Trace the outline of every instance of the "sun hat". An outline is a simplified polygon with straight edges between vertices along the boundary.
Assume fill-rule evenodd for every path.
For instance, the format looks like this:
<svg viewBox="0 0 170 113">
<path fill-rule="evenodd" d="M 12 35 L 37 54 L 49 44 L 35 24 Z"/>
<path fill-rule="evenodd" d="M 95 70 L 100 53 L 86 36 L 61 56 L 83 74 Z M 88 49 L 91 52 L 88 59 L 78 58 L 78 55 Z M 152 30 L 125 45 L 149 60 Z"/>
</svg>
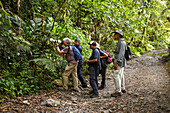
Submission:
<svg viewBox="0 0 170 113">
<path fill-rule="evenodd" d="M 113 33 L 117 33 L 120 34 L 123 38 L 123 31 L 119 29 L 117 30 Z"/>
</svg>

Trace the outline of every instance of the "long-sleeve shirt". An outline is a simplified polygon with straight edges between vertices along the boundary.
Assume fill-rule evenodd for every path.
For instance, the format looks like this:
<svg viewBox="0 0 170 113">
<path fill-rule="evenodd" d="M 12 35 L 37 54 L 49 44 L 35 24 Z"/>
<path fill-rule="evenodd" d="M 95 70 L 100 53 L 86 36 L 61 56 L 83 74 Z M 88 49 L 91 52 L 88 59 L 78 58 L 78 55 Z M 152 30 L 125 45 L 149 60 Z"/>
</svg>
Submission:
<svg viewBox="0 0 170 113">
<path fill-rule="evenodd" d="M 115 55 L 114 60 L 114 64 L 116 63 L 119 65 L 117 66 L 125 67 L 125 63 L 126 63 L 125 57 L 126 43 L 123 38 L 120 38 L 116 46 L 115 53 L 114 51 Z"/>
</svg>

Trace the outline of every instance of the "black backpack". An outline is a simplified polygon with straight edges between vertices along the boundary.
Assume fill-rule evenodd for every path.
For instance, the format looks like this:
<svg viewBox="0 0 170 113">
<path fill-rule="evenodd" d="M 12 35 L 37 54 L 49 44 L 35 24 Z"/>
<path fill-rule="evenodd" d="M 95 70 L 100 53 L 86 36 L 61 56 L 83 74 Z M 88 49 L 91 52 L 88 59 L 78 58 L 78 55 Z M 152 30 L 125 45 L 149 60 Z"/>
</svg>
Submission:
<svg viewBox="0 0 170 113">
<path fill-rule="evenodd" d="M 130 47 L 126 44 L 127 49 L 126 47 L 125 52 L 125 58 L 128 62 L 131 58 L 131 51 Z"/>
</svg>

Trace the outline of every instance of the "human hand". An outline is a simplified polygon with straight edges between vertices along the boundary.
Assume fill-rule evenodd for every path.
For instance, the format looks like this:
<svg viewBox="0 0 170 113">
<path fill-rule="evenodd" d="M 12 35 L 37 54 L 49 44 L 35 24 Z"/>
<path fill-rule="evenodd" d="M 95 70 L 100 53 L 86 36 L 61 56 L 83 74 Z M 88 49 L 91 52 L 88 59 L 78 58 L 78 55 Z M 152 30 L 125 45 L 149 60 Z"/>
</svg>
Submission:
<svg viewBox="0 0 170 113">
<path fill-rule="evenodd" d="M 56 40 L 55 44 L 58 46 L 58 44 Z"/>
<path fill-rule="evenodd" d="M 118 68 L 118 64 L 116 62 L 114 65 L 114 69 L 117 70 Z"/>
</svg>

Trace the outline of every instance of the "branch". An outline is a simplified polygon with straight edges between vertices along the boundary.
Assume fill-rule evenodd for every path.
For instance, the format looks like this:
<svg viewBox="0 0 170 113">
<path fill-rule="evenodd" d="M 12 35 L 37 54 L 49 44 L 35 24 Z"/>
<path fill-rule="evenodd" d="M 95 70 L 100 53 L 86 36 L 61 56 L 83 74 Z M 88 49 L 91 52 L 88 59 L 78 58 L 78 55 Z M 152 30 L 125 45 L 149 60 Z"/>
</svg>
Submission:
<svg viewBox="0 0 170 113">
<path fill-rule="evenodd" d="M 66 1 L 67 0 L 63 0 L 65 1 L 61 4 L 63 5 L 60 5 L 58 12 L 57 11 L 56 16 L 53 23 L 52 28 L 50 31 L 52 31 L 47 35 L 48 37 L 53 30 L 55 25 L 55 22 L 57 18 L 57 16 L 62 7 Z"/>
</svg>

